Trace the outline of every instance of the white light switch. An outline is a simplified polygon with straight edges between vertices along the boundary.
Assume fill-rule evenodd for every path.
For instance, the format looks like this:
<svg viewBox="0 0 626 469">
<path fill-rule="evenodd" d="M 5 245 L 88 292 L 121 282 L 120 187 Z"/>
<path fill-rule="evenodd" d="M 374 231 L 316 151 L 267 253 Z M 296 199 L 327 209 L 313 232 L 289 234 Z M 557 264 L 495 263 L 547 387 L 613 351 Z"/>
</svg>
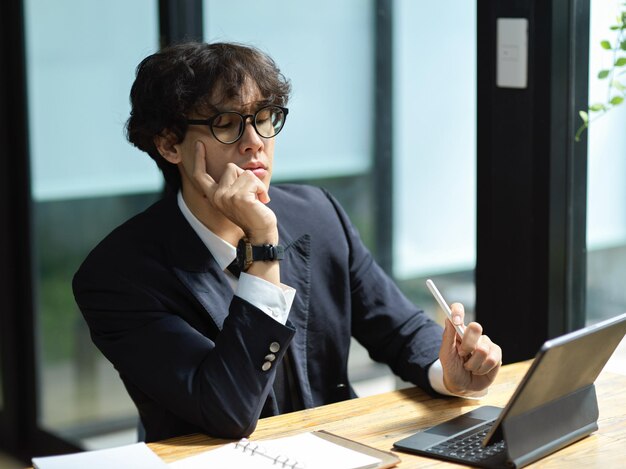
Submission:
<svg viewBox="0 0 626 469">
<path fill-rule="evenodd" d="M 528 38 L 528 20 L 525 18 L 497 18 L 497 34 L 496 83 L 498 87 L 505 88 L 527 88 Z"/>
</svg>

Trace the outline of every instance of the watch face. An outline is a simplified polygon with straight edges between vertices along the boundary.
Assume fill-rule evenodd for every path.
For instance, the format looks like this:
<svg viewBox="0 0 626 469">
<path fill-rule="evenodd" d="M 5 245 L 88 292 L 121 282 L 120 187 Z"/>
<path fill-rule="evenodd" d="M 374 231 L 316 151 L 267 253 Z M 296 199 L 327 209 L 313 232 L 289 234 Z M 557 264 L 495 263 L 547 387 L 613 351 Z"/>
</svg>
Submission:
<svg viewBox="0 0 626 469">
<path fill-rule="evenodd" d="M 242 238 L 239 242 L 237 246 L 236 253 L 236 262 L 240 270 L 242 271 L 244 270 L 245 262 L 245 240 Z"/>
<path fill-rule="evenodd" d="M 242 271 L 246 271 L 251 266 L 254 261 L 271 261 L 282 260 L 284 257 L 284 247 L 281 245 L 273 245 L 267 244 L 259 246 L 252 246 L 250 242 L 245 238 L 242 238 L 239 242 L 237 248 L 237 264 Z"/>
<path fill-rule="evenodd" d="M 241 270 L 245 272 L 251 265 L 253 261 L 252 254 L 252 247 L 246 238 L 242 238 L 239 242 L 237 248 L 237 263 Z"/>
</svg>

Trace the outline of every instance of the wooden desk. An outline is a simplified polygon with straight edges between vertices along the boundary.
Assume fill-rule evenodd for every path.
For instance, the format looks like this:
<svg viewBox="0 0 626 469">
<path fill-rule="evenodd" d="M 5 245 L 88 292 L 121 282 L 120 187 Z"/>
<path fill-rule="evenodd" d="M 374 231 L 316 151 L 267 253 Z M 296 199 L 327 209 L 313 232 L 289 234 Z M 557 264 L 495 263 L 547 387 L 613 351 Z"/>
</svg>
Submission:
<svg viewBox="0 0 626 469">
<path fill-rule="evenodd" d="M 256 429 L 250 438 L 255 440 L 286 436 L 302 432 L 322 429 L 386 451 L 391 450 L 393 442 L 408 436 L 423 428 L 431 426 L 480 406 L 489 404 L 504 407 L 531 362 L 523 362 L 503 367 L 488 396 L 478 401 L 458 399 L 432 399 L 416 387 L 338 403 L 260 420 Z M 533 464 L 543 467 L 601 467 L 605 469 L 623 466 L 626 456 L 626 376 L 607 372 L 601 374 L 596 383 L 600 411 L 599 430 L 588 437 Z M 149 444 L 150 448 L 168 463 L 221 445 L 230 441 L 211 438 L 197 434 Z M 397 452 L 401 459 L 400 468 L 425 467 L 460 467 L 445 462 L 404 453 Z"/>
</svg>

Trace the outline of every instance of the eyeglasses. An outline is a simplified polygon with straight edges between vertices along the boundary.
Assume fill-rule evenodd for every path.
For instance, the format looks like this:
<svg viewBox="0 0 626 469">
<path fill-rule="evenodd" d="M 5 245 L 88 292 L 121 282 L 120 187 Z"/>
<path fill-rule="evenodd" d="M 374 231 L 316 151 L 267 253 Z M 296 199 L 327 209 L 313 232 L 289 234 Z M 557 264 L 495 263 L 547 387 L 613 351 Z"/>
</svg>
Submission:
<svg viewBox="0 0 626 469">
<path fill-rule="evenodd" d="M 275 136 L 282 130 L 288 113 L 288 109 L 280 106 L 272 105 L 261 107 L 253 114 L 244 115 L 234 111 L 221 112 L 207 119 L 191 119 L 187 120 L 187 124 L 192 125 L 207 125 L 216 139 L 220 142 L 226 144 L 231 144 L 237 142 L 243 135 L 247 119 L 251 117 L 251 123 L 258 135 L 264 138 L 271 138 Z"/>
</svg>

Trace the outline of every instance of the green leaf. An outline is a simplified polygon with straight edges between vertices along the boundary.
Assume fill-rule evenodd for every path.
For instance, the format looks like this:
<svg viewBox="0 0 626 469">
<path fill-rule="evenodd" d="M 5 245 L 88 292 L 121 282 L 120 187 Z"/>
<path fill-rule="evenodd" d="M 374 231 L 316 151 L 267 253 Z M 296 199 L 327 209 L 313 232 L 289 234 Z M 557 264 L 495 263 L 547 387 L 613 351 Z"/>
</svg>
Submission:
<svg viewBox="0 0 626 469">
<path fill-rule="evenodd" d="M 589 120 L 588 113 L 584 111 L 580 110 L 582 111 L 579 111 L 579 115 L 584 123 L 587 124 Z"/>
<path fill-rule="evenodd" d="M 615 106 L 621 104 L 624 100 L 624 98 L 620 96 L 614 96 L 610 101 L 611 104 Z"/>
<path fill-rule="evenodd" d="M 620 57 L 622 58 L 618 58 L 615 63 L 615 66 L 621 66 L 619 67 L 626 65 L 626 58 L 624 57 Z"/>
<path fill-rule="evenodd" d="M 598 74 L 598 79 L 604 79 L 608 77 L 609 75 L 609 70 L 601 70 Z"/>
<path fill-rule="evenodd" d="M 605 40 L 602 40 L 600 44 L 602 48 L 606 49 L 607 50 L 611 50 L 612 48 L 611 44 L 609 41 Z"/>
<path fill-rule="evenodd" d="M 616 80 L 614 80 L 611 82 L 611 86 L 621 91 L 622 91 L 626 90 L 626 86 L 620 82 Z"/>
<path fill-rule="evenodd" d="M 605 110 L 605 105 L 600 103 L 597 103 L 590 106 L 589 105 L 589 110 L 593 112 L 597 112 Z"/>
</svg>

